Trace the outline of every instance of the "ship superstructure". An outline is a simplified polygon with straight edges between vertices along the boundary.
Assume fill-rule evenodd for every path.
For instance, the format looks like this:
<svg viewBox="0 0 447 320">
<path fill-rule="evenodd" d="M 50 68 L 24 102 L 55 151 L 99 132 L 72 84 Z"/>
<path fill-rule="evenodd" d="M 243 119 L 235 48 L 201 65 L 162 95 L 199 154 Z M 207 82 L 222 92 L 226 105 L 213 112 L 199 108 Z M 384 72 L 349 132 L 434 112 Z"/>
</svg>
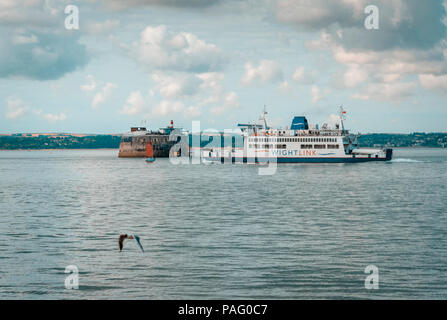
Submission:
<svg viewBox="0 0 447 320">
<path fill-rule="evenodd" d="M 301 162 L 320 163 L 343 163 L 350 162 L 383 161 L 392 160 L 392 149 L 382 149 L 358 148 L 358 134 L 353 134 L 344 128 L 343 122 L 346 112 L 340 107 L 339 121 L 332 127 L 325 123 L 320 129 L 317 125 L 311 128 L 305 116 L 295 116 L 290 127 L 285 129 L 278 129 L 270 128 L 267 123 L 265 109 L 258 123 L 250 124 L 238 124 L 244 138 L 243 148 L 219 148 L 208 151 L 203 154 L 206 160 L 214 161 L 249 162 L 253 163 L 275 161 L 279 163 L 297 163 Z"/>
</svg>

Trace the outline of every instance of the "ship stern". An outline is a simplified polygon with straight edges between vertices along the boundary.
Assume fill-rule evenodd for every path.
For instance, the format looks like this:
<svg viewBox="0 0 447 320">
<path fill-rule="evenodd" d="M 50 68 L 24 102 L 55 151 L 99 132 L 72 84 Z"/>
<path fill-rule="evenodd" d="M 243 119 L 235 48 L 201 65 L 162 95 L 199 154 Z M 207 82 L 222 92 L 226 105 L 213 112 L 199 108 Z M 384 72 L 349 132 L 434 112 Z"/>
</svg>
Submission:
<svg viewBox="0 0 447 320">
<path fill-rule="evenodd" d="M 386 161 L 390 161 L 392 158 L 393 149 L 388 148 L 387 150 L 386 148 Z"/>
</svg>

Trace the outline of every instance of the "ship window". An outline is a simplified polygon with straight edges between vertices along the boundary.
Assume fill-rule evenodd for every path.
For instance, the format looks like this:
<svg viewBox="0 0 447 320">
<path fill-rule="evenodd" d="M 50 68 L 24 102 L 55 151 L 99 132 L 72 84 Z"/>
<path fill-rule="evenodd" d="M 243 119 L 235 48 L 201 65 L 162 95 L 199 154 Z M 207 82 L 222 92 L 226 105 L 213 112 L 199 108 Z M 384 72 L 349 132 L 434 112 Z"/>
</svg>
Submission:
<svg viewBox="0 0 447 320">
<path fill-rule="evenodd" d="M 302 144 L 301 147 L 301 149 L 312 149 L 312 145 L 306 144 Z"/>
<path fill-rule="evenodd" d="M 339 147 L 339 145 L 327 145 L 327 148 L 330 149 L 338 149 Z"/>
<path fill-rule="evenodd" d="M 325 149 L 326 147 L 326 145 L 322 144 L 318 144 L 314 145 L 314 148 L 317 149 Z"/>
</svg>

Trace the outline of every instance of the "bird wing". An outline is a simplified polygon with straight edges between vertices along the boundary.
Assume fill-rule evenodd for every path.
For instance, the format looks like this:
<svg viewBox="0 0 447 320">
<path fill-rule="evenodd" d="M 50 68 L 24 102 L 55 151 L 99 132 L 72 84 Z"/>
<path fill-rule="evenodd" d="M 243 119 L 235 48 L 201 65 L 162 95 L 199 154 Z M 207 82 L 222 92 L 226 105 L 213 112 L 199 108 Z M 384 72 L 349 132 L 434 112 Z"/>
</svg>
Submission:
<svg viewBox="0 0 447 320">
<path fill-rule="evenodd" d="M 144 251 L 143 247 L 140 241 L 140 237 L 136 235 L 134 235 L 134 237 L 138 245 L 142 251 L 143 253 Z"/>
<path fill-rule="evenodd" d="M 120 235 L 118 241 L 120 251 L 122 251 L 123 247 L 123 243 L 124 241 L 127 237 L 127 235 Z"/>
</svg>

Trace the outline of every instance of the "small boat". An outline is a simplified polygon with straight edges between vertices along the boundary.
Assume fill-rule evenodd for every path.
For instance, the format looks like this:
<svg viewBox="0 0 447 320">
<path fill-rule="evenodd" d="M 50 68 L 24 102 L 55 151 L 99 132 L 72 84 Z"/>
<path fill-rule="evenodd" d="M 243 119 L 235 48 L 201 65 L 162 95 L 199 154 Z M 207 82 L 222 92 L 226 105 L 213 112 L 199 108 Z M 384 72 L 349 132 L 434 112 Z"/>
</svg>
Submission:
<svg viewBox="0 0 447 320">
<path fill-rule="evenodd" d="M 152 142 L 149 140 L 148 139 L 146 146 L 146 162 L 151 163 L 155 161 L 155 159 L 154 155 Z"/>
</svg>

